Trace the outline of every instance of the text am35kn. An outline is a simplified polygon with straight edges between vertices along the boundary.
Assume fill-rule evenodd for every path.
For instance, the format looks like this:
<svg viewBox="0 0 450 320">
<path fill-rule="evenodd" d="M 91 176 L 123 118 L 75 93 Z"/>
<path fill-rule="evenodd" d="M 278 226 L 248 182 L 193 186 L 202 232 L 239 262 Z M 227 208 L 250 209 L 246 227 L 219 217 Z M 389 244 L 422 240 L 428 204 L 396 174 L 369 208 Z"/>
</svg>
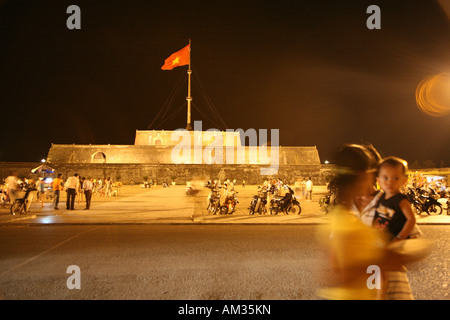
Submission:
<svg viewBox="0 0 450 320">
<path fill-rule="evenodd" d="M 210 307 L 190 306 L 187 304 L 184 306 L 179 307 L 178 312 L 179 315 L 202 315 L 208 317 L 213 313 L 225 315 L 270 315 L 270 305 L 255 305 L 249 304 L 227 305 L 227 304 L 220 308 L 216 307 Z"/>
</svg>

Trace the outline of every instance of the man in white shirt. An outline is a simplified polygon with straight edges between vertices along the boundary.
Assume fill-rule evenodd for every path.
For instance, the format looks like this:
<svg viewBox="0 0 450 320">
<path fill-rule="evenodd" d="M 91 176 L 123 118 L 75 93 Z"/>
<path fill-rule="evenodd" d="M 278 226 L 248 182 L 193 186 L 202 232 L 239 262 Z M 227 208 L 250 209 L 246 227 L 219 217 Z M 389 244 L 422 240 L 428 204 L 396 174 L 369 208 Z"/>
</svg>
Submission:
<svg viewBox="0 0 450 320">
<path fill-rule="evenodd" d="M 306 183 L 306 198 L 307 200 L 309 195 L 309 199 L 312 200 L 312 192 L 313 184 L 311 178 L 309 177 L 308 181 Z"/>
<path fill-rule="evenodd" d="M 84 195 L 85 193 L 86 205 L 85 210 L 89 210 L 92 196 L 92 192 L 93 186 L 92 178 L 89 178 L 84 180 L 83 185 Z"/>
<path fill-rule="evenodd" d="M 67 194 L 66 209 L 69 210 L 74 210 L 74 207 L 76 192 L 78 190 L 80 182 L 79 181 L 78 174 L 76 173 L 75 172 L 74 176 L 69 177 L 66 182 L 65 185 L 66 190 Z"/>
<path fill-rule="evenodd" d="M 17 176 L 13 175 L 6 177 L 5 184 L 10 203 L 12 204 L 15 200 L 17 197 L 17 193 L 19 188 L 18 185 L 18 180 Z"/>
</svg>

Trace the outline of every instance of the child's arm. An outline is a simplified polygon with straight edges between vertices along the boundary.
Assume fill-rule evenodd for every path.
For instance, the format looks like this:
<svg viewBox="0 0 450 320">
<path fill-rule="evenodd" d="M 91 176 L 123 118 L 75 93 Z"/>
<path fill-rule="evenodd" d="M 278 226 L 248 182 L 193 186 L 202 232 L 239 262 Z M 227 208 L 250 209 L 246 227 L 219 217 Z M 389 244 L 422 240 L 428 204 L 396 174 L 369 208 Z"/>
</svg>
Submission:
<svg viewBox="0 0 450 320">
<path fill-rule="evenodd" d="M 410 203 L 407 199 L 403 199 L 400 203 L 400 207 L 406 219 L 406 221 L 401 231 L 397 234 L 396 239 L 405 239 L 409 236 L 413 229 L 416 223 L 416 219 Z"/>
</svg>

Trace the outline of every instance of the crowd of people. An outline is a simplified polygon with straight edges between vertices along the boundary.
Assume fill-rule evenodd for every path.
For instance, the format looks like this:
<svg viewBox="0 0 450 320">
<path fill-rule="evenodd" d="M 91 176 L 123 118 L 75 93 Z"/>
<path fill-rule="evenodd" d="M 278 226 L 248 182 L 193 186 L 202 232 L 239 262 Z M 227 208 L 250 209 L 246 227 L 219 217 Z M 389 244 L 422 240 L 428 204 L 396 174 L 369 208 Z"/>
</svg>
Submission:
<svg viewBox="0 0 450 320">
<path fill-rule="evenodd" d="M 229 191 L 233 191 L 234 190 L 237 183 L 236 179 L 230 180 L 231 179 L 226 179 L 222 182 L 219 178 L 218 180 L 208 180 L 205 185 L 205 187 L 212 189 L 217 189 L 215 190 L 222 188 L 224 196 L 226 196 L 227 195 Z M 243 187 L 245 187 L 245 180 L 243 180 L 243 184 L 242 182 Z"/>
<path fill-rule="evenodd" d="M 290 185 L 290 181 L 284 180 L 280 178 L 275 179 L 265 179 L 261 186 L 267 190 L 269 195 L 278 195 L 283 194 L 287 190 L 286 185 Z M 219 178 L 219 180 L 208 180 L 205 185 L 205 187 L 214 189 L 221 188 L 223 189 L 223 193 L 225 197 L 230 190 L 234 190 L 237 183 L 237 179 L 226 179 L 222 182 Z M 305 199 L 312 199 L 312 195 L 313 183 L 311 178 L 304 178 L 301 182 L 299 180 L 295 182 L 295 186 L 296 192 L 300 192 L 299 196 Z M 242 180 L 242 188 L 245 188 L 246 184 L 246 180 Z"/>
<path fill-rule="evenodd" d="M 38 200 L 43 208 L 47 198 L 51 198 L 54 210 L 59 210 L 59 205 L 62 191 L 66 191 L 66 210 L 74 210 L 75 206 L 75 202 L 80 203 L 85 202 L 85 210 L 89 210 L 91 205 L 91 200 L 93 195 L 97 195 L 103 197 L 108 197 L 116 195 L 117 191 L 113 189 L 113 183 L 111 177 L 106 178 L 103 180 L 99 178 L 83 177 L 76 173 L 65 180 L 60 172 L 55 179 L 42 177 L 35 180 L 31 179 L 19 179 L 16 175 L 12 174 L 5 179 L 3 184 L 0 188 L 1 202 L 3 206 L 11 204 L 20 196 L 22 191 L 29 189 L 36 190 Z M 29 193 L 28 198 L 29 204 L 33 199 L 33 193 Z"/>
</svg>

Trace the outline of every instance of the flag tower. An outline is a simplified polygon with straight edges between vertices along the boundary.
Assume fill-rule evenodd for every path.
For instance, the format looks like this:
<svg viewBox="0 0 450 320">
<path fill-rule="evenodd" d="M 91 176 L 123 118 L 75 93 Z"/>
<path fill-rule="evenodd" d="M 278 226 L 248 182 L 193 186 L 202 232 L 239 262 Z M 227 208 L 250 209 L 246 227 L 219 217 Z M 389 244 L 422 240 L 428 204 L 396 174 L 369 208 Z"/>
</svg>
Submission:
<svg viewBox="0 0 450 320">
<path fill-rule="evenodd" d="M 191 41 L 189 38 L 189 63 L 187 72 L 188 76 L 188 95 L 186 99 L 187 101 L 187 125 L 186 129 L 191 132 L 193 129 L 191 121 L 191 103 L 192 99 L 191 92 L 191 76 L 192 72 L 191 67 Z"/>
</svg>

